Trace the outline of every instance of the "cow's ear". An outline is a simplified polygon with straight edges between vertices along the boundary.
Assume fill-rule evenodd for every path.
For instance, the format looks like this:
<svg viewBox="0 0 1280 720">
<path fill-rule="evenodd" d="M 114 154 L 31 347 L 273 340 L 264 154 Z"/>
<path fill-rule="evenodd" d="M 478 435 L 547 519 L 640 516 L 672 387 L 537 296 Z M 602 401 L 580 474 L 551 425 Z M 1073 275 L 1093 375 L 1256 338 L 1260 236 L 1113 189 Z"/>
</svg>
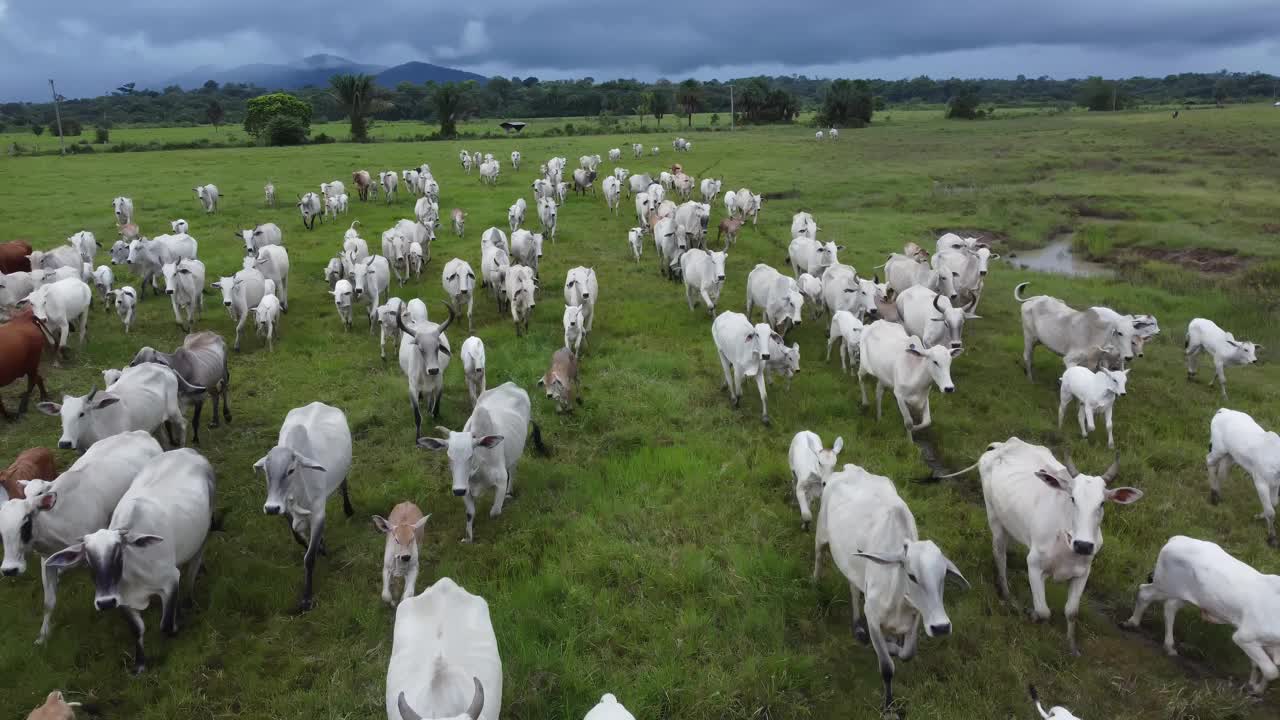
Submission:
<svg viewBox="0 0 1280 720">
<path fill-rule="evenodd" d="M 954 578 L 963 584 L 966 589 L 971 589 L 971 585 L 967 579 L 963 575 L 955 564 L 950 559 L 946 559 L 946 574 Z"/>
<path fill-rule="evenodd" d="M 852 554 L 854 557 L 863 558 L 882 565 L 901 565 L 905 563 L 906 557 L 905 552 L 889 553 L 875 553 L 858 551 Z"/>
<path fill-rule="evenodd" d="M 957 347 L 952 349 L 951 347 L 950 354 L 952 358 L 956 357 L 963 353 L 963 347 Z"/>
<path fill-rule="evenodd" d="M 100 396 L 100 398 L 93 407 L 93 409 L 102 409 L 120 402 L 120 397 L 109 396 Z"/>
<path fill-rule="evenodd" d="M 907 347 L 905 351 L 909 354 L 919 357 L 923 357 L 924 353 L 913 343 Z"/>
<path fill-rule="evenodd" d="M 1042 480 L 1045 484 L 1052 488 L 1065 492 L 1069 492 L 1069 483 L 1066 483 L 1052 473 L 1043 469 L 1035 471 L 1035 476 Z"/>
<path fill-rule="evenodd" d="M 161 536 L 150 534 L 133 534 L 131 533 L 125 536 L 125 541 L 134 547 L 143 548 L 158 544 L 164 540 Z"/>
<path fill-rule="evenodd" d="M 58 493 L 55 490 L 41 495 L 35 505 L 38 510 L 47 511 L 53 509 L 57 502 Z"/>
<path fill-rule="evenodd" d="M 56 416 L 60 415 L 61 407 L 59 403 L 47 402 L 41 402 L 37 404 L 37 409 L 44 414 L 52 416 Z"/>
<path fill-rule="evenodd" d="M 264 469 L 267 458 L 265 456 L 256 461 L 253 465 L 253 469 L 260 471 Z"/>
<path fill-rule="evenodd" d="M 745 342 L 749 343 L 754 341 L 756 338 L 756 334 L 753 332 L 748 334 L 745 338 Z"/>
<path fill-rule="evenodd" d="M 372 518 L 375 528 L 380 532 L 384 534 L 389 533 L 391 529 L 390 525 L 386 519 L 378 515 L 374 515 Z"/>
<path fill-rule="evenodd" d="M 74 567 L 80 564 L 84 558 L 84 548 L 83 543 L 76 543 L 50 556 L 45 562 L 46 568 L 61 569 L 65 569 Z"/>
<path fill-rule="evenodd" d="M 487 435 L 474 440 L 474 445 L 477 447 L 493 448 L 503 441 L 504 437 L 501 435 Z"/>
<path fill-rule="evenodd" d="M 1107 499 L 1118 504 L 1125 505 L 1131 504 L 1139 500 L 1145 494 L 1141 490 L 1130 487 L 1119 487 L 1121 488 L 1108 489 L 1106 493 Z"/>
<path fill-rule="evenodd" d="M 442 450 L 448 448 L 448 441 L 440 439 L 428 437 L 422 437 L 417 440 L 418 447 L 428 450 Z"/>
<path fill-rule="evenodd" d="M 843 438 L 838 436 L 832 448 L 833 453 L 838 453 L 842 451 L 843 445 Z"/>
<path fill-rule="evenodd" d="M 413 527 L 416 534 L 420 537 L 422 532 L 424 529 L 427 522 L 431 516 L 429 513 L 416 522 Z"/>
</svg>

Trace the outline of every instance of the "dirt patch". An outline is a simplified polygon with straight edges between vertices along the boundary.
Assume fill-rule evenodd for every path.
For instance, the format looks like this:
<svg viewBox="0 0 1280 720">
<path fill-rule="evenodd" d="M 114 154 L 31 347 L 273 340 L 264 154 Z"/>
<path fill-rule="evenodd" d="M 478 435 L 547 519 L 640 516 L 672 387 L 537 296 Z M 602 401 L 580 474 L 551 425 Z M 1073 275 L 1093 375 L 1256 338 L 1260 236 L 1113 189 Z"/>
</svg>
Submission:
<svg viewBox="0 0 1280 720">
<path fill-rule="evenodd" d="M 1201 248 L 1173 249 L 1136 247 L 1124 250 L 1121 262 L 1125 260 L 1140 261 L 1157 261 L 1176 265 L 1207 274 L 1233 274 L 1252 264 L 1252 259 L 1229 251 Z"/>
<path fill-rule="evenodd" d="M 1071 208 L 1079 217 L 1092 218 L 1098 218 L 1110 220 L 1125 220 L 1133 218 L 1133 214 L 1127 211 L 1103 207 L 1093 204 L 1093 200 L 1078 200 L 1071 204 Z"/>
<path fill-rule="evenodd" d="M 1280 223 L 1267 223 L 1262 225 L 1262 231 L 1267 234 L 1280 234 Z"/>
</svg>

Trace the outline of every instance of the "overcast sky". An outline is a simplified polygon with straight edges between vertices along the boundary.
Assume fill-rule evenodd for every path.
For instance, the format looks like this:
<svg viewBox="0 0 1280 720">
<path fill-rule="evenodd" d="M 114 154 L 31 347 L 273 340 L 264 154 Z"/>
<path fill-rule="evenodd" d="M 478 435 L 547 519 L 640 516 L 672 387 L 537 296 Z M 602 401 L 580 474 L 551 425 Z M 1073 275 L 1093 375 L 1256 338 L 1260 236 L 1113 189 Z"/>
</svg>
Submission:
<svg viewBox="0 0 1280 720">
<path fill-rule="evenodd" d="M 228 67 L 253 62 L 286 63 L 318 52 L 385 66 L 418 59 L 482 73 L 557 78 L 728 78 L 760 73 L 895 78 L 920 75 L 974 77 L 1052 76 L 1059 77 L 1153 75 L 1223 69 L 1280 73 L 1280 0 L 977 0 L 745 0 L 652 5 L 592 0 L 470 0 L 442 7 L 428 0 L 379 0 L 365 5 L 348 0 L 175 2 L 171 0 L 0 0 L 0 100 L 46 98 L 50 76 L 66 96 L 98 95 L 128 81 L 149 87 L 198 66 Z"/>
</svg>

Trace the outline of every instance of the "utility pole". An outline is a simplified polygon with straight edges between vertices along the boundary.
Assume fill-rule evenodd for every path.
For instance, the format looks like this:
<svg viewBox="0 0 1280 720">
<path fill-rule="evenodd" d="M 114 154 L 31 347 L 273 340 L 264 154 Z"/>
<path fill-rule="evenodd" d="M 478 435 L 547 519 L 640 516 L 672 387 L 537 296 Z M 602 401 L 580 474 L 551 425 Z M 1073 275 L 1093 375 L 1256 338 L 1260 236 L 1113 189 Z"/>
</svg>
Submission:
<svg viewBox="0 0 1280 720">
<path fill-rule="evenodd" d="M 59 138 L 60 142 L 61 154 L 65 156 L 65 140 L 63 136 L 63 131 L 60 116 L 60 112 L 59 97 L 56 91 L 53 78 L 49 82 L 55 106 L 55 114 Z"/>
<path fill-rule="evenodd" d="M 734 86 L 730 83 L 729 85 L 731 100 L 731 131 L 735 130 L 735 123 L 734 100 Z"/>
</svg>

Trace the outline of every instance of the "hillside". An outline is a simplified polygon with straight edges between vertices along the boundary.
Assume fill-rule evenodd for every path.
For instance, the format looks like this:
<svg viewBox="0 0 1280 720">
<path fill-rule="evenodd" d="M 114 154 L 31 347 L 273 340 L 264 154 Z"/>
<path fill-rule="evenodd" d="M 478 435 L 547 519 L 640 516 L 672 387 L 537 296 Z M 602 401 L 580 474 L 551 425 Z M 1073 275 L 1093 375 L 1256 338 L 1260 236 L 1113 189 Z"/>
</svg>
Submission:
<svg viewBox="0 0 1280 720">
<path fill-rule="evenodd" d="M 487 78 L 478 74 L 423 62 L 413 61 L 387 68 L 380 66 L 359 63 L 339 56 L 322 54 L 309 56 L 293 63 L 285 64 L 256 63 L 227 68 L 203 66 L 169 79 L 163 85 L 177 85 L 185 89 L 200 88 L 208 79 L 222 83 L 243 83 L 270 89 L 294 90 L 310 86 L 325 86 L 334 74 L 366 73 L 375 75 L 379 84 L 391 88 L 404 81 L 420 84 L 430 81 L 442 82 L 474 80 L 483 83 Z"/>
</svg>

